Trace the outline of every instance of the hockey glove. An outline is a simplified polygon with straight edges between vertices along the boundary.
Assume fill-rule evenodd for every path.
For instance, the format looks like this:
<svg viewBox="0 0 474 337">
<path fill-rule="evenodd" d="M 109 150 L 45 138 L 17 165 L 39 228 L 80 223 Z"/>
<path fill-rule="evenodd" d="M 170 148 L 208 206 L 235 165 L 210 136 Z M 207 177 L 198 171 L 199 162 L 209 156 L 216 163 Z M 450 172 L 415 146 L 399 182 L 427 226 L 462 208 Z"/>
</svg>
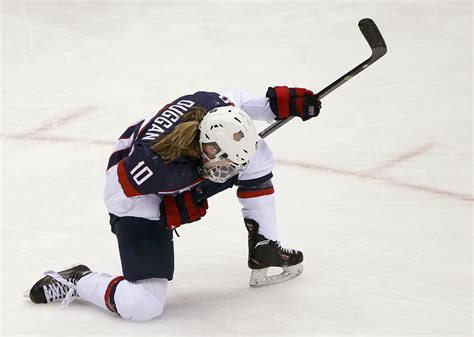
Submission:
<svg viewBox="0 0 474 337">
<path fill-rule="evenodd" d="M 189 190 L 191 191 L 186 191 L 176 196 L 163 196 L 160 208 L 161 215 L 160 222 L 169 229 L 173 229 L 178 227 L 182 224 L 190 223 L 199 220 L 205 215 L 208 208 L 207 198 L 200 200 L 201 194 L 195 190 Z"/>
<path fill-rule="evenodd" d="M 312 91 L 302 88 L 289 88 L 285 86 L 278 86 L 274 87 L 269 87 L 266 94 L 269 99 L 270 107 L 273 113 L 276 115 L 277 119 L 285 119 L 291 116 L 296 116 L 300 117 L 305 121 L 313 117 L 318 116 L 321 107 L 321 103 L 314 95 Z"/>
</svg>

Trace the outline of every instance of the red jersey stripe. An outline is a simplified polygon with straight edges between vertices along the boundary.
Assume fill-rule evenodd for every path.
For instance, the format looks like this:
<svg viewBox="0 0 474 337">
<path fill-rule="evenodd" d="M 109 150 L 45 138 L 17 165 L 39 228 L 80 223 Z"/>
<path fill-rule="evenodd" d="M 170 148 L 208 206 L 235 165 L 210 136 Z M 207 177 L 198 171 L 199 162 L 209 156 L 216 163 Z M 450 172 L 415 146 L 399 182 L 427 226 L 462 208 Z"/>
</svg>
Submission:
<svg viewBox="0 0 474 337">
<path fill-rule="evenodd" d="M 124 193 L 127 197 L 132 197 L 136 196 L 141 195 L 132 185 L 128 179 L 125 169 L 123 161 L 125 158 L 118 163 L 117 168 L 118 180 L 121 186 Z"/>
<path fill-rule="evenodd" d="M 240 198 L 253 198 L 262 196 L 266 195 L 270 195 L 274 193 L 274 190 L 273 185 L 272 187 L 264 189 L 256 190 L 247 190 L 243 191 L 241 190 L 237 190 L 237 196 Z"/>
</svg>

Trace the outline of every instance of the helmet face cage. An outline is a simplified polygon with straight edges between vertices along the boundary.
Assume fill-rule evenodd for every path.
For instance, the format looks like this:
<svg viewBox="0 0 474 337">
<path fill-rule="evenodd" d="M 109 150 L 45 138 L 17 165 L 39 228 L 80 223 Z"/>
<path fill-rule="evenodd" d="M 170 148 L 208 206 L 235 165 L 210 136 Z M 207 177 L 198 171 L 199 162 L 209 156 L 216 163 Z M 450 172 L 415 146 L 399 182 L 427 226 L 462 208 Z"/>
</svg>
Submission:
<svg viewBox="0 0 474 337">
<path fill-rule="evenodd" d="M 248 165 L 250 159 L 256 152 L 256 148 L 258 137 L 254 124 L 250 117 L 242 109 L 232 106 L 221 106 L 213 109 L 207 112 L 199 126 L 200 134 L 199 144 L 203 163 L 199 169 L 199 173 L 205 178 L 215 182 L 222 183 L 245 169 Z"/>
<path fill-rule="evenodd" d="M 204 163 L 202 166 L 198 167 L 198 172 L 205 178 L 218 183 L 222 183 L 244 170 L 248 163 L 237 164 L 226 158 L 226 154 L 221 150 L 217 143 L 213 142 L 214 143 L 200 144 L 201 152 L 201 156 Z M 204 145 L 209 145 L 216 153 L 211 159 L 204 150 Z"/>
<path fill-rule="evenodd" d="M 220 163 L 215 164 L 209 162 L 199 167 L 198 168 L 198 172 L 205 178 L 217 183 L 222 183 L 226 181 L 230 178 L 243 171 L 248 164 L 248 162 L 243 164 L 237 164 L 230 162 L 225 161 L 225 164 L 218 164 Z M 223 162 L 222 160 L 219 162 Z"/>
</svg>

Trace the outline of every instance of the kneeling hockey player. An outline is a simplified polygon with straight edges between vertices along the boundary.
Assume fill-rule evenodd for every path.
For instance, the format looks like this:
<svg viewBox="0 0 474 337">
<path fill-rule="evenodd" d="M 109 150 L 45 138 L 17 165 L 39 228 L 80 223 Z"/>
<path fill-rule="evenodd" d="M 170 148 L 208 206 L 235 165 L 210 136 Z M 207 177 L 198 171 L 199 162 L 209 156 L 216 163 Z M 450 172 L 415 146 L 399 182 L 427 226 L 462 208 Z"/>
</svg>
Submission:
<svg viewBox="0 0 474 337">
<path fill-rule="evenodd" d="M 252 119 L 270 122 L 292 116 L 298 116 L 306 120 L 319 114 L 320 103 L 310 90 L 280 86 L 269 88 L 265 97 L 256 97 L 234 89 L 220 93 L 202 91 L 180 97 L 163 108 L 156 114 L 129 127 L 120 137 L 109 160 L 106 175 L 105 201 L 110 217 L 111 228 L 118 240 L 123 276 L 112 276 L 106 273 L 94 272 L 82 264 L 59 272 L 48 271 L 26 294 L 34 303 L 48 303 L 61 300 L 63 307 L 76 298 L 87 301 L 116 313 L 125 319 L 143 321 L 159 316 L 164 310 L 168 281 L 173 279 L 174 266 L 173 229 L 183 224 L 196 221 L 205 215 L 208 206 L 206 198 L 223 186 L 237 186 L 237 196 L 242 206 L 242 212 L 248 235 L 248 265 L 252 270 L 250 286 L 263 286 L 291 279 L 302 273 L 303 252 L 282 248 L 278 237 L 272 173 L 273 161 L 271 150 L 263 139 L 259 138 Z M 267 276 L 268 267 L 280 267 L 284 270 L 279 275 Z"/>
</svg>

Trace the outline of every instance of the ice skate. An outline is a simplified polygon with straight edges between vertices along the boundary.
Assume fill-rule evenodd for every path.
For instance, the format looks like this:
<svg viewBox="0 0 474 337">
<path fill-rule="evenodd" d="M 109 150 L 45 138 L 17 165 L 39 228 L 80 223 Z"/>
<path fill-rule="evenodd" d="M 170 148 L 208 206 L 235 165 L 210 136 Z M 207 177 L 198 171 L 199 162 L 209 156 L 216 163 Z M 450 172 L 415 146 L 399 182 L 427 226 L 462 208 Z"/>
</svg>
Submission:
<svg viewBox="0 0 474 337">
<path fill-rule="evenodd" d="M 249 250 L 248 265 L 252 270 L 251 278 L 249 283 L 251 287 L 262 287 L 286 281 L 296 277 L 302 273 L 303 269 L 302 260 L 303 262 L 303 253 L 299 251 L 290 249 L 283 248 L 278 241 L 267 240 L 263 235 L 258 234 L 258 223 L 251 219 L 244 219 L 248 232 L 248 238 Z M 282 273 L 275 275 L 269 275 L 267 274 L 270 267 L 279 267 L 283 269 Z"/>
<path fill-rule="evenodd" d="M 31 299 L 32 302 L 37 303 L 50 303 L 62 300 L 62 306 L 66 306 L 78 296 L 76 292 L 76 285 L 79 279 L 92 272 L 86 265 L 76 265 L 59 272 L 50 271 L 44 272 L 45 276 L 34 284 L 32 288 L 25 291 L 24 296 Z"/>
</svg>

